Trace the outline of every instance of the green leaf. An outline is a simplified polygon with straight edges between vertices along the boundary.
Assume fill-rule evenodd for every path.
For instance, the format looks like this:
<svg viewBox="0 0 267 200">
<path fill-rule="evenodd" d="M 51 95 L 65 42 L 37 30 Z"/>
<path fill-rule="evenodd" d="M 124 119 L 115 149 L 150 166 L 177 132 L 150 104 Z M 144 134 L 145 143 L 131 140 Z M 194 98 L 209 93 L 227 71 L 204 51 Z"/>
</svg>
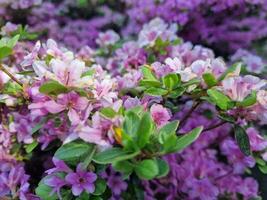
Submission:
<svg viewBox="0 0 267 200">
<path fill-rule="evenodd" d="M 95 192 L 94 190 L 93 195 L 98 196 L 104 193 L 106 189 L 107 185 L 106 186 L 106 181 L 102 179 L 99 178 L 99 180 L 98 178 L 94 184 L 95 186 Z"/>
<path fill-rule="evenodd" d="M 161 86 L 161 82 L 153 80 L 141 80 L 139 83 L 140 86 L 149 87 L 160 87 Z"/>
<path fill-rule="evenodd" d="M 153 73 L 149 67 L 144 66 L 140 69 L 142 69 L 143 76 L 143 80 L 144 79 L 152 81 L 158 81 L 158 80 Z"/>
<path fill-rule="evenodd" d="M 140 119 L 138 115 L 134 112 L 132 111 L 128 111 L 130 112 L 126 112 L 125 117 L 123 124 L 123 132 L 129 135 L 134 136 L 138 133 L 137 132 L 140 122 Z"/>
<path fill-rule="evenodd" d="M 234 129 L 235 133 L 235 138 L 238 145 L 242 153 L 247 156 L 251 155 L 250 145 L 249 138 L 245 130 L 245 129 L 238 125 L 235 125 Z"/>
<path fill-rule="evenodd" d="M 263 166 L 262 165 L 258 165 L 259 170 L 263 173 L 266 174 L 267 174 L 267 165 Z"/>
<path fill-rule="evenodd" d="M 18 41 L 20 37 L 20 35 L 17 35 L 8 40 L 6 45 L 8 46 L 6 47 L 13 48 L 15 46 Z"/>
<path fill-rule="evenodd" d="M 181 80 L 180 76 L 179 76 L 176 74 L 169 74 L 163 77 L 163 83 L 166 88 L 170 90 L 173 90 L 174 89 L 180 84 Z"/>
<path fill-rule="evenodd" d="M 209 73 L 206 73 L 202 75 L 203 78 L 208 87 L 212 87 L 216 85 L 217 83 L 217 81 L 213 74 Z"/>
<path fill-rule="evenodd" d="M 169 91 L 164 89 L 152 87 L 150 88 L 149 88 L 146 90 L 145 91 L 146 94 L 153 96 L 162 96 L 167 94 L 168 92 Z"/>
<path fill-rule="evenodd" d="M 93 157 L 93 161 L 99 164 L 108 164 L 124 160 L 127 160 L 132 158 L 139 154 L 141 152 L 129 152 L 125 151 L 121 148 L 117 147 L 113 147 L 115 148 L 108 149 L 102 152 L 98 153 Z"/>
<path fill-rule="evenodd" d="M 215 89 L 209 89 L 208 91 L 207 89 L 207 94 L 210 96 L 213 101 L 219 108 L 223 110 L 227 110 L 229 106 L 229 105 L 231 102 L 230 98 L 225 95 L 221 92 Z"/>
<path fill-rule="evenodd" d="M 146 160 L 144 160 L 137 164 L 134 170 L 135 170 L 135 172 L 140 179 L 150 180 L 154 178 L 159 174 L 159 170 L 157 161 L 156 160 L 148 159 Z"/>
<path fill-rule="evenodd" d="M 43 200 L 57 200 L 58 198 L 56 193 L 55 192 L 52 196 L 51 194 L 52 188 L 44 184 L 44 180 L 48 177 L 44 177 L 46 178 L 42 179 L 38 185 L 38 186 L 35 190 L 36 195 L 42 199 Z"/>
<path fill-rule="evenodd" d="M 116 115 L 117 114 L 115 110 L 114 112 L 114 109 L 110 107 L 104 107 L 106 108 L 102 108 L 100 111 L 101 114 L 105 117 L 110 118 L 114 118 Z"/>
<path fill-rule="evenodd" d="M 203 127 L 201 126 L 199 127 L 198 127 L 194 129 L 188 133 L 182 136 L 177 140 L 175 148 L 171 151 L 173 152 L 177 152 L 182 150 L 188 146 L 196 140 L 199 136 L 203 129 Z"/>
<path fill-rule="evenodd" d="M 192 85 L 198 85 L 201 81 L 197 78 L 193 78 L 195 79 L 192 79 L 182 84 L 183 87 L 188 87 Z"/>
<path fill-rule="evenodd" d="M 30 153 L 38 146 L 38 142 L 35 140 L 30 144 L 25 145 L 25 147 L 26 153 Z"/>
<path fill-rule="evenodd" d="M 23 91 L 21 86 L 15 82 L 9 81 L 6 83 L 5 83 L 3 88 L 1 92 L 4 94 L 12 95 L 16 96 L 17 95 L 21 92 Z"/>
<path fill-rule="evenodd" d="M 154 123 L 149 112 L 146 112 L 143 116 L 140 122 L 137 132 L 137 136 L 136 141 L 137 139 L 137 145 L 141 148 L 143 148 L 149 141 L 149 140 L 154 128 Z"/>
<path fill-rule="evenodd" d="M 39 91 L 44 94 L 51 95 L 49 94 L 53 95 L 57 95 L 61 93 L 65 93 L 69 90 L 64 86 L 59 83 L 59 82 L 52 80 L 50 81 L 49 81 L 40 86 Z"/>
<path fill-rule="evenodd" d="M 239 72 L 240 69 L 242 65 L 243 64 L 239 62 L 234 64 L 230 67 L 228 68 L 227 69 L 218 79 L 218 81 L 221 81 L 225 79 L 225 77 L 230 75 L 234 73 L 235 73 L 239 74 L 238 70 Z"/>
<path fill-rule="evenodd" d="M 256 91 L 252 91 L 250 95 L 245 98 L 242 102 L 237 102 L 237 106 L 246 107 L 248 107 L 255 104 L 257 101 L 257 96 Z"/>
<path fill-rule="evenodd" d="M 157 159 L 158 169 L 159 167 L 159 173 L 157 174 L 157 178 L 161 178 L 167 176 L 169 172 L 169 167 L 168 163 L 164 160 L 161 159 Z"/>
<path fill-rule="evenodd" d="M 59 159 L 64 161 L 68 164 L 72 165 L 76 165 L 76 164 L 85 160 L 94 150 L 95 145 L 93 144 L 87 143 L 79 139 L 63 145 L 56 151 L 54 156 Z"/>
<path fill-rule="evenodd" d="M 173 121 L 167 124 L 161 128 L 159 130 L 159 141 L 162 145 L 163 144 L 168 136 L 172 134 L 176 134 L 176 131 L 178 127 L 179 123 L 179 122 L 180 121 L 177 120 Z"/>
<path fill-rule="evenodd" d="M 133 164 L 128 161 L 121 161 L 117 162 L 114 162 L 112 165 L 113 169 L 118 172 L 122 173 L 125 178 L 126 178 L 133 172 L 134 166 Z"/>
<path fill-rule="evenodd" d="M 12 54 L 12 48 L 4 46 L 5 47 L 1 47 L 0 50 L 0 59 L 2 59 Z"/>
<path fill-rule="evenodd" d="M 93 69 L 89 70 L 85 72 L 81 75 L 81 78 L 88 76 L 90 76 L 94 75 L 95 71 L 96 70 Z"/>
<path fill-rule="evenodd" d="M 168 97 L 175 99 L 183 95 L 183 94 L 186 90 L 186 88 L 182 87 L 180 87 L 174 90 L 169 93 Z"/>
<path fill-rule="evenodd" d="M 235 123 L 236 119 L 235 121 L 235 118 L 229 115 L 225 114 L 224 115 L 223 113 L 218 116 L 218 117 L 223 120 L 231 123 Z"/>
</svg>

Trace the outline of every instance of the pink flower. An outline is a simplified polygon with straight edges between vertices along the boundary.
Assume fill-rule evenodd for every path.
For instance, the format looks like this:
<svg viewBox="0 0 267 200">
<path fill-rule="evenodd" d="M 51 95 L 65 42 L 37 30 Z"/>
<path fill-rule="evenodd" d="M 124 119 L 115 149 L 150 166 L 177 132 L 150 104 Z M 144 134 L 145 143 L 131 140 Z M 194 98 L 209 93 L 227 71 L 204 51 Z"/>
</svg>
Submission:
<svg viewBox="0 0 267 200">
<path fill-rule="evenodd" d="M 262 137 L 255 128 L 249 127 L 246 131 L 249 137 L 250 144 L 252 151 L 259 151 L 264 150 L 267 146 L 267 140 Z"/>
<path fill-rule="evenodd" d="M 63 111 L 64 110 L 68 110 L 68 115 L 70 122 L 71 120 L 72 125 L 77 125 L 81 120 L 81 112 L 84 111 L 84 109 L 85 111 L 89 104 L 88 100 L 84 97 L 80 97 L 77 93 L 73 92 L 71 92 L 67 94 L 62 94 L 58 95 L 57 101 L 52 100 L 48 101 L 46 101 L 43 105 L 46 110 L 51 113 L 55 114 Z"/>
<path fill-rule="evenodd" d="M 238 76 L 230 77 L 227 78 L 222 81 L 222 89 L 225 94 L 229 96 L 232 100 L 237 101 L 242 101 L 250 94 L 252 90 L 256 90 L 256 91 L 263 87 L 265 85 L 266 85 L 265 81 L 260 80 L 258 77 L 257 77 L 249 75 L 242 77 Z"/>
<path fill-rule="evenodd" d="M 167 109 L 162 106 L 163 105 L 157 104 L 153 104 L 150 109 L 151 115 L 157 126 L 160 127 L 166 124 L 170 120 L 171 116 Z"/>
</svg>

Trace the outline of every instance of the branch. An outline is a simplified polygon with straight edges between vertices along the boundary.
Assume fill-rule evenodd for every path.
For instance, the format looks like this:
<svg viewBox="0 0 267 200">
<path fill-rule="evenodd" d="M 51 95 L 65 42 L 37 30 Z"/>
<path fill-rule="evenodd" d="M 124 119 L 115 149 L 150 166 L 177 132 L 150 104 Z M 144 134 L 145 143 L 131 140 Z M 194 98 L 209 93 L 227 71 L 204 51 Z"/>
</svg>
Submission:
<svg viewBox="0 0 267 200">
<path fill-rule="evenodd" d="M 0 70 L 1 70 L 6 74 L 14 81 L 22 87 L 23 87 L 23 83 L 21 82 L 13 75 L 1 64 L 0 65 Z"/>
<path fill-rule="evenodd" d="M 217 128 L 225 124 L 226 123 L 228 122 L 225 121 L 221 121 L 223 122 L 220 122 L 216 124 L 204 129 L 202 132 L 209 131 L 213 129 Z"/>
<path fill-rule="evenodd" d="M 190 116 L 194 111 L 201 103 L 202 102 L 196 102 L 191 108 L 185 116 L 181 119 L 180 123 L 180 127 L 182 127 Z"/>
</svg>

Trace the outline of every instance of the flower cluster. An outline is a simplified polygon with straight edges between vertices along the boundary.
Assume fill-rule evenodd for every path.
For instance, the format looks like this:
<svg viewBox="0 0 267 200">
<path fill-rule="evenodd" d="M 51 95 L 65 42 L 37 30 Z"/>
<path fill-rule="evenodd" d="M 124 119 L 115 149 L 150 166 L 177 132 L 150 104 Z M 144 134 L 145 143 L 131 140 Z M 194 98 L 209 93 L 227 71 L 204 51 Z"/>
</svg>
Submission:
<svg viewBox="0 0 267 200">
<path fill-rule="evenodd" d="M 264 30 L 258 28 L 266 24 L 264 18 L 265 3 L 261 1 L 178 1 L 131 1 L 125 0 L 123 4 L 129 17 L 127 26 L 122 27 L 123 16 L 109 8 L 120 11 L 110 2 L 105 3 L 111 8 L 95 1 L 64 1 L 56 3 L 48 1 L 31 3 L 16 7 L 13 1 L 6 2 L 3 7 L 9 19 L 1 29 L 0 50 L 0 198 L 29 200 L 48 199 L 181 199 L 203 200 L 214 199 L 243 199 L 247 200 L 260 198 L 262 183 L 257 181 L 255 173 L 267 174 L 267 141 L 264 129 L 267 123 L 267 82 L 265 78 L 265 60 L 254 51 L 239 49 L 228 61 L 224 54 L 218 56 L 212 49 L 186 41 L 177 35 L 179 25 L 183 25 L 182 35 L 200 26 L 200 31 L 192 31 L 192 41 L 206 42 L 216 49 L 222 41 L 228 41 L 230 50 L 248 46 L 252 41 L 265 35 Z M 243 43 L 243 36 L 235 40 L 229 27 L 242 28 L 242 20 L 246 26 L 255 15 L 258 22 L 257 26 L 249 26 L 247 43 Z M 16 21 L 12 9 L 24 12 L 26 8 L 29 14 L 25 19 L 28 27 L 11 23 Z M 92 16 L 81 16 L 81 10 L 92 12 Z M 229 34 L 213 33 L 222 29 L 230 30 Z M 235 19 L 243 10 L 247 17 L 238 18 L 238 24 Z M 216 22 L 217 17 L 226 22 L 221 25 Z M 217 15 L 210 17 L 207 8 Z M 210 29 L 201 30 L 207 22 Z M 250 16 L 254 7 L 256 9 L 254 15 Z M 96 13 L 100 8 L 102 15 Z M 125 33 L 120 35 L 118 29 Z M 129 30 L 130 26 L 137 30 Z M 161 13 L 155 17 L 155 12 Z"/>
</svg>

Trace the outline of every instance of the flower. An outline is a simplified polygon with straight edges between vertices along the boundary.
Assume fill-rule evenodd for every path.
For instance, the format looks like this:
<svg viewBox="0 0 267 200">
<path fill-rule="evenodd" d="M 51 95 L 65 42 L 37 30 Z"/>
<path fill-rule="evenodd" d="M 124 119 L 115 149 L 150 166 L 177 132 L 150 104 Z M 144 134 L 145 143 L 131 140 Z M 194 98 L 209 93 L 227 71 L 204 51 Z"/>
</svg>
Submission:
<svg viewBox="0 0 267 200">
<path fill-rule="evenodd" d="M 161 105 L 159 104 L 153 104 L 150 109 L 151 115 L 154 121 L 158 127 L 165 126 L 163 125 L 167 124 L 171 117 L 171 116 L 168 110 Z"/>
<path fill-rule="evenodd" d="M 81 163 L 77 165 L 76 172 L 77 173 L 73 172 L 69 173 L 65 178 L 66 182 L 72 186 L 72 191 L 73 195 L 78 196 L 85 190 L 89 193 L 93 193 L 95 191 L 95 187 L 94 182 L 96 181 L 97 177 L 97 175 L 91 172 L 89 172 L 85 171 L 82 167 L 82 165 Z"/>
<path fill-rule="evenodd" d="M 97 40 L 96 38 L 96 43 L 102 47 L 112 45 L 116 43 L 120 38 L 118 34 L 112 30 L 106 30 L 108 31 L 99 33 L 98 38 Z"/>
<path fill-rule="evenodd" d="M 255 128 L 251 127 L 246 130 L 246 131 L 249 137 L 250 144 L 252 152 L 253 151 L 259 151 L 264 150 L 267 146 L 267 140 L 263 138 Z"/>
<path fill-rule="evenodd" d="M 64 85 L 67 86 L 72 87 L 70 86 L 77 87 L 85 87 L 89 86 L 93 83 L 92 82 L 91 78 L 87 76 L 83 77 L 82 76 L 82 75 L 85 71 L 85 64 L 84 62 L 77 59 L 76 59 L 69 61 L 64 61 L 60 59 L 56 58 L 54 58 L 50 61 L 49 65 L 50 67 L 47 66 L 44 61 L 35 61 L 33 64 L 33 68 L 36 74 L 41 78 L 46 77 L 44 78 L 55 80 Z M 50 68 L 51 66 L 52 71 L 51 73 Z"/>
<path fill-rule="evenodd" d="M 53 158 L 52 160 L 55 166 L 55 167 L 46 171 L 47 174 L 50 174 L 58 172 L 65 172 L 67 173 L 72 171 L 65 163 L 65 162 L 54 157 Z"/>
<path fill-rule="evenodd" d="M 53 188 L 50 193 L 49 195 L 51 196 L 52 195 L 56 192 L 60 200 L 62 199 L 60 192 L 60 189 L 67 184 L 65 180 L 55 175 L 52 175 L 52 176 L 45 179 L 44 182 L 47 185 Z"/>
<path fill-rule="evenodd" d="M 68 115 L 69 119 L 73 125 L 76 125 L 81 122 L 82 118 L 81 113 L 82 112 L 88 107 L 89 103 L 89 101 L 84 97 L 79 96 L 77 93 L 73 92 L 70 92 L 66 94 L 62 94 L 58 95 L 57 100 L 57 101 L 52 100 L 48 101 L 46 101 L 43 105 L 45 109 L 49 112 L 54 114 L 57 113 L 58 113 L 64 110 L 68 110 Z"/>
<path fill-rule="evenodd" d="M 266 85 L 266 82 L 262 80 L 261 80 L 257 77 L 249 75 L 247 75 L 243 77 L 238 76 L 230 77 L 227 78 L 222 81 L 222 86 L 221 88 L 225 94 L 235 101 L 243 101 L 252 91 L 253 90 L 257 91 L 261 88 Z"/>
</svg>

